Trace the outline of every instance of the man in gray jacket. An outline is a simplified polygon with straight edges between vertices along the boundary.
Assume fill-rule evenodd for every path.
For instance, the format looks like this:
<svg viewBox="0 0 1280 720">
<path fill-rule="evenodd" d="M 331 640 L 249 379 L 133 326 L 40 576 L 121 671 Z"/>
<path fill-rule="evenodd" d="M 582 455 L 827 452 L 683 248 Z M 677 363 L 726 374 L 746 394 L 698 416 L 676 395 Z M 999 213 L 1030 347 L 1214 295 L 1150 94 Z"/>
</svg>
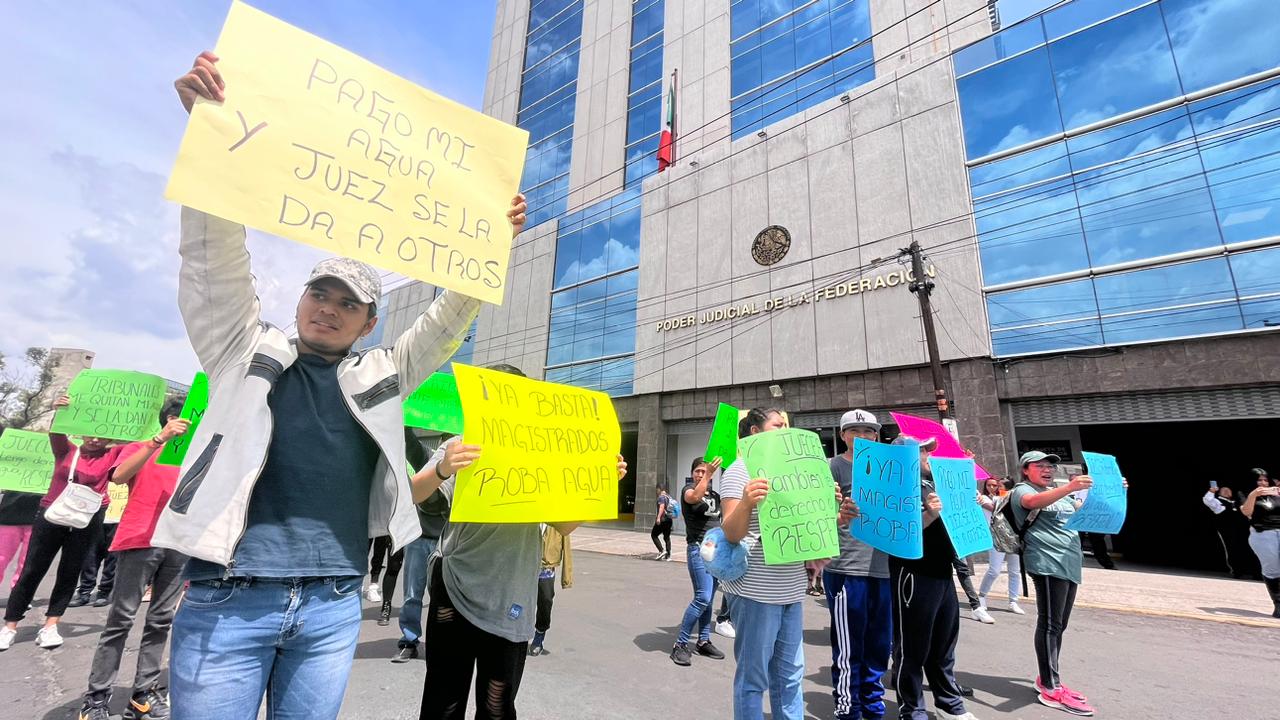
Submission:
<svg viewBox="0 0 1280 720">
<path fill-rule="evenodd" d="M 456 351 L 478 311 L 480 301 L 445 292 L 391 347 L 351 353 L 353 344 L 374 329 L 381 281 L 375 269 L 351 259 L 331 258 L 315 266 L 296 311 L 297 339 L 261 320 L 242 226 L 186 207 L 182 213 L 179 304 L 193 347 L 210 380 L 210 403 L 186 457 L 175 492 L 160 520 L 152 542 L 192 556 L 187 572 L 191 587 L 173 625 L 170 687 L 174 715 L 185 720 L 255 718 L 265 693 L 272 717 L 334 718 L 338 715 L 359 634 L 361 580 L 367 570 L 367 538 L 390 534 L 397 549 L 421 536 L 414 503 L 429 493 L 411 482 L 406 471 L 401 402 Z M 213 54 L 205 52 L 174 85 L 188 113 L 198 97 L 220 102 L 226 90 Z M 525 204 L 518 195 L 507 214 L 517 234 L 524 224 Z"/>
</svg>

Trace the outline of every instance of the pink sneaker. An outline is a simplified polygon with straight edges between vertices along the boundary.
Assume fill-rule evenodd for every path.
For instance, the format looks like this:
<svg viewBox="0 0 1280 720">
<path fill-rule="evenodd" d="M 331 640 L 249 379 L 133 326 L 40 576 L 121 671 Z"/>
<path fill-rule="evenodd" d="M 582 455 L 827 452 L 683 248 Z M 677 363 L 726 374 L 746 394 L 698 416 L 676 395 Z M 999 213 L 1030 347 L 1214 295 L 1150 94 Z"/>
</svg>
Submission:
<svg viewBox="0 0 1280 720">
<path fill-rule="evenodd" d="M 1090 716 L 1094 715 L 1094 709 L 1083 701 L 1078 699 L 1062 686 L 1052 691 L 1047 692 L 1043 691 L 1039 692 L 1037 698 L 1040 703 L 1048 707 L 1059 709 L 1078 716 Z"/>
<path fill-rule="evenodd" d="M 1072 697 L 1082 702 L 1087 702 L 1087 697 L 1077 691 L 1071 689 L 1064 684 L 1059 687 L 1066 692 Z M 1035 686 L 1037 690 L 1043 693 L 1051 693 L 1052 691 L 1043 684 L 1040 677 L 1037 675 L 1035 682 Z"/>
</svg>

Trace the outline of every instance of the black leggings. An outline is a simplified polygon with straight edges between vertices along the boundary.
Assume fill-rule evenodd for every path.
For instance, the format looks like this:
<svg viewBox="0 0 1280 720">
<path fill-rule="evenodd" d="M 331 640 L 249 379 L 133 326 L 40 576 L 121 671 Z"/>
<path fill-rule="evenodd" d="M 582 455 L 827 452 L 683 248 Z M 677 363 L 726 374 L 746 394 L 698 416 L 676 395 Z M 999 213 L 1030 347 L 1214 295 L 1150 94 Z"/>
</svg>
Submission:
<svg viewBox="0 0 1280 720">
<path fill-rule="evenodd" d="M 1036 591 L 1037 619 L 1034 643 L 1042 685 L 1053 689 L 1060 685 L 1059 658 L 1063 636 L 1068 624 L 1076 596 L 1078 585 L 1071 581 L 1061 578 L 1030 573 Z"/>
<path fill-rule="evenodd" d="M 380 586 L 384 600 L 384 604 L 389 607 L 391 598 L 394 592 L 403 563 L 404 548 L 387 556 L 392 546 L 392 542 L 390 536 L 381 536 L 370 541 L 374 553 L 371 562 L 371 582 L 379 583 L 379 575 L 383 575 Z M 382 573 L 385 558 L 385 574 Z"/>
<path fill-rule="evenodd" d="M 658 539 L 661 534 L 665 543 L 665 552 L 669 555 L 671 552 L 671 542 L 670 538 L 673 523 L 672 518 L 668 517 L 661 522 L 655 522 L 651 531 L 651 538 L 655 546 L 660 553 L 664 551 L 664 547 L 660 544 Z"/>
<path fill-rule="evenodd" d="M 60 551 L 61 555 L 54 585 L 45 617 L 61 617 L 65 612 L 78 584 L 85 557 L 100 535 L 105 511 L 104 507 L 96 513 L 87 527 L 76 529 L 47 522 L 43 508 L 35 517 L 22 575 L 9 597 L 4 618 L 6 622 L 17 622 L 23 619 L 37 589 Z"/>
</svg>

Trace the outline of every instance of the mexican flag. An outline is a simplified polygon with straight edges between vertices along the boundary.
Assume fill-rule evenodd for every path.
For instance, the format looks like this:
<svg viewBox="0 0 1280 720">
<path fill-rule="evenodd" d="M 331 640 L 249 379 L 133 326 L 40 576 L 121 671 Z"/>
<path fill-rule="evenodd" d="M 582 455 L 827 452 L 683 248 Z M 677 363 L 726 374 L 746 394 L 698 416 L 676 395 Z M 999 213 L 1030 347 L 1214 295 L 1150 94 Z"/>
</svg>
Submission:
<svg viewBox="0 0 1280 720">
<path fill-rule="evenodd" d="M 675 85 L 676 74 L 673 70 L 671 83 L 668 91 L 665 124 L 662 131 L 657 152 L 658 169 L 659 173 L 674 163 L 675 117 L 676 90 Z"/>
</svg>

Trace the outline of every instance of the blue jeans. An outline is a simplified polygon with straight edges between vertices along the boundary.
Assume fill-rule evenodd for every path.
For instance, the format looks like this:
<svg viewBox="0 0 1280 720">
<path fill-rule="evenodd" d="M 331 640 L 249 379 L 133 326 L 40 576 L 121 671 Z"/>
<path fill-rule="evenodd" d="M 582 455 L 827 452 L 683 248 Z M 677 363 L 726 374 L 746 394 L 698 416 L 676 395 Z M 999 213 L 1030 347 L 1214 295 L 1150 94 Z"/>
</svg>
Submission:
<svg viewBox="0 0 1280 720">
<path fill-rule="evenodd" d="M 268 720 L 336 718 L 342 702 L 358 639 L 361 616 L 361 576 L 335 578 L 239 579 L 192 582 L 173 623 L 170 680 L 172 716 L 184 720 L 256 720 L 265 693 Z"/>
<path fill-rule="evenodd" d="M 677 643 L 685 644 L 690 641 L 694 628 L 698 626 L 698 636 L 699 642 L 710 640 L 712 625 L 712 600 L 719 582 L 707 570 L 700 552 L 700 544 L 687 545 L 687 566 L 694 592 L 694 598 L 684 612 Z"/>
<path fill-rule="evenodd" d="M 422 613 L 429 577 L 429 559 L 435 551 L 438 539 L 420 538 L 405 546 L 402 572 L 404 576 L 403 585 L 403 602 L 399 615 L 399 625 L 402 635 L 398 647 L 415 647 L 423 634 Z"/>
<path fill-rule="evenodd" d="M 883 676 L 888 666 L 892 645 L 892 616 L 893 594 L 890 579 L 855 576 L 825 571 L 823 583 L 831 616 L 832 674 L 834 700 L 837 720 L 879 719 L 885 715 Z"/>
<path fill-rule="evenodd" d="M 779 605 L 767 604 L 734 595 L 727 595 L 737 634 L 734 646 L 736 666 L 733 688 L 734 704 L 734 720 L 763 720 L 763 696 L 769 694 L 772 717 L 776 720 L 803 720 L 804 714 L 802 683 L 805 665 L 803 651 L 803 611 L 801 602 Z"/>
</svg>

